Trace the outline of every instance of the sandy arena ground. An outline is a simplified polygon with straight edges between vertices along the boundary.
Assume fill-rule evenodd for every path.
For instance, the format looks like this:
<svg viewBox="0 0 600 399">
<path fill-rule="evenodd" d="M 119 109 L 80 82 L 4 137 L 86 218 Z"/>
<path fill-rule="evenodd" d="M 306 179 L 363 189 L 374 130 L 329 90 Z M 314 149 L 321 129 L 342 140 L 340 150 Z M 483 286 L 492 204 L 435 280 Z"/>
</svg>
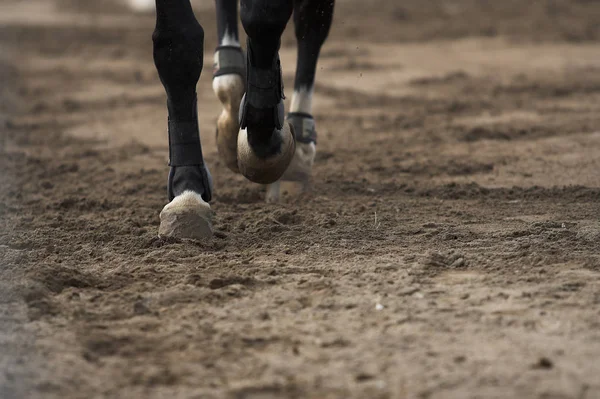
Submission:
<svg viewBox="0 0 600 399">
<path fill-rule="evenodd" d="M 215 180 L 216 237 L 207 243 L 157 239 L 158 215 L 166 201 L 167 149 L 165 97 L 150 56 L 153 13 L 136 14 L 107 0 L 1 0 L 0 17 L 0 398 L 17 398 L 557 398 L 600 399 L 600 3 L 590 0 L 491 1 L 475 0 L 339 1 L 333 29 L 319 61 L 315 113 L 319 135 L 313 194 L 298 197 L 291 186 L 280 205 L 264 204 L 264 189 L 227 170 L 217 157 L 214 134 L 220 107 L 211 89 L 211 65 L 216 33 L 212 1 L 197 2 L 197 16 L 207 31 L 205 69 L 198 90 L 203 147 Z M 295 64 L 295 39 L 288 29 L 281 50 L 289 99 Z"/>
</svg>

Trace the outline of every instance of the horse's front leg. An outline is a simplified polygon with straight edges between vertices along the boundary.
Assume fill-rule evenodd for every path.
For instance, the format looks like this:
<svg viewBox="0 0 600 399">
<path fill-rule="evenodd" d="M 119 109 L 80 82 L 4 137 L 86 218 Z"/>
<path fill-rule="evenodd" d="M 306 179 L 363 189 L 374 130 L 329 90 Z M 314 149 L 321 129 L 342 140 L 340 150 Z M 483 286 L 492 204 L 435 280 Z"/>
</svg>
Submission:
<svg viewBox="0 0 600 399">
<path fill-rule="evenodd" d="M 156 0 L 156 28 L 153 35 L 153 51 L 156 68 L 167 95 L 169 153 L 168 197 L 170 202 L 165 206 L 160 214 L 159 235 L 186 238 L 202 239 L 212 235 L 211 219 L 212 212 L 208 203 L 212 195 L 212 179 L 203 159 L 198 123 L 196 86 L 202 72 L 204 32 L 194 15 L 189 0 Z"/>
<path fill-rule="evenodd" d="M 241 20 L 248 37 L 247 54 L 246 91 L 240 107 L 240 130 L 237 149 L 238 165 L 240 172 L 248 179 L 257 183 L 268 184 L 277 181 L 283 174 L 291 161 L 295 151 L 295 142 L 290 125 L 285 120 L 284 113 L 282 73 L 279 55 L 280 39 L 293 10 L 293 0 L 241 0 Z"/>
</svg>

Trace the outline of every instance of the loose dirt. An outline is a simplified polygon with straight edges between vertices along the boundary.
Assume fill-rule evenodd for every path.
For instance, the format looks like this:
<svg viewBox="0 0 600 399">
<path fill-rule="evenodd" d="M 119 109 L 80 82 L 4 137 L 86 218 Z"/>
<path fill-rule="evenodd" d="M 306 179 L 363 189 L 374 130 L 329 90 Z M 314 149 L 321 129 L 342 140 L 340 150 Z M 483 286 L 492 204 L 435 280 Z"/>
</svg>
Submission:
<svg viewBox="0 0 600 399">
<path fill-rule="evenodd" d="M 215 178 L 216 238 L 202 242 L 157 239 L 158 215 L 166 200 L 167 152 L 165 96 L 151 61 L 152 14 L 136 14 L 108 1 L 57 0 L 27 1 L 3 0 L 0 9 L 0 398 L 15 398 L 600 398 L 600 17 L 600 5 L 593 1 L 353 1 L 339 1 L 331 37 L 321 52 L 314 112 L 320 133 L 312 194 L 297 196 L 290 187 L 281 204 L 264 204 L 264 189 L 230 172 L 218 159 L 213 133 L 220 106 L 211 89 L 211 64 L 216 32 L 212 2 L 196 2 L 197 15 L 206 30 L 206 67 L 198 88 L 201 131 L 205 156 Z M 288 98 L 291 94 L 296 49 L 290 28 L 282 40 L 282 55 Z"/>
</svg>

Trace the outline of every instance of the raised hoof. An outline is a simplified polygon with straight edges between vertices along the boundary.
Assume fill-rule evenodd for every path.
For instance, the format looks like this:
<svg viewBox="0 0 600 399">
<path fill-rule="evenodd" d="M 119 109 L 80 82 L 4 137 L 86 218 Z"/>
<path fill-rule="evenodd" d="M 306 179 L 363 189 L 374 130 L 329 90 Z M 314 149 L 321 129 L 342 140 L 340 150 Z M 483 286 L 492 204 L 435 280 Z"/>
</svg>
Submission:
<svg viewBox="0 0 600 399">
<path fill-rule="evenodd" d="M 213 237 L 212 222 L 213 213 L 208 203 L 204 201 L 200 195 L 192 191 L 185 191 L 184 193 L 176 197 L 168 204 L 163 209 L 160 214 L 159 236 L 164 237 L 171 237 L 183 239 L 190 239 L 201 240 Z"/>
<path fill-rule="evenodd" d="M 216 139 L 218 152 L 220 157 L 228 168 L 234 172 L 239 173 L 237 154 L 237 146 L 239 127 L 239 120 L 238 116 L 241 99 L 244 93 L 244 83 L 241 76 L 237 74 L 228 74 L 215 77 L 213 81 L 213 89 L 219 100 L 223 106 L 223 110 L 218 119 L 217 124 L 217 135 Z"/>
<path fill-rule="evenodd" d="M 286 121 L 283 125 L 282 129 L 275 132 L 274 134 L 279 134 L 281 139 L 280 149 L 273 155 L 266 157 L 261 157 L 256 154 L 248 142 L 248 136 L 247 129 L 240 130 L 238 137 L 237 149 L 238 153 L 238 166 L 241 173 L 249 180 L 256 183 L 265 184 L 270 184 L 275 182 L 281 178 L 290 164 L 294 156 L 296 145 L 294 137 L 293 127 Z"/>
<path fill-rule="evenodd" d="M 316 145 L 313 143 L 297 143 L 294 156 L 292 161 L 280 180 L 267 186 L 266 197 L 266 203 L 273 203 L 280 202 L 281 182 L 292 182 L 297 183 L 294 191 L 298 194 L 303 194 L 311 191 L 311 176 L 312 168 L 316 154 Z"/>
</svg>

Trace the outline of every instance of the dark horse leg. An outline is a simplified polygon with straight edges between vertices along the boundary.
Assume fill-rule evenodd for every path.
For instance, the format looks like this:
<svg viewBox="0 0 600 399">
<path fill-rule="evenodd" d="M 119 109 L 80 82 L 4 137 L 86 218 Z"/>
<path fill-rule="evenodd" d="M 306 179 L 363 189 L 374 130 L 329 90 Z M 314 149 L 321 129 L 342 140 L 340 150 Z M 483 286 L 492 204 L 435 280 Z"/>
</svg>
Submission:
<svg viewBox="0 0 600 399">
<path fill-rule="evenodd" d="M 315 122 L 312 113 L 312 100 L 316 71 L 320 50 L 328 35 L 332 23 L 334 8 L 334 0 L 294 0 L 294 22 L 298 48 L 296 74 L 290 111 L 287 116 L 287 120 L 293 125 L 296 141 L 296 153 L 282 180 L 301 182 L 304 190 L 308 190 L 312 167 L 316 153 L 316 138 Z M 280 184 L 277 182 L 269 186 L 267 193 L 267 202 L 277 202 L 280 195 Z"/>
<path fill-rule="evenodd" d="M 169 150 L 169 159 L 170 171 L 168 181 L 168 194 L 170 203 L 165 206 L 160 215 L 161 222 L 158 235 L 188 238 L 203 238 L 211 235 L 211 211 L 208 203 L 211 199 L 212 181 L 203 159 L 198 126 L 196 86 L 202 72 L 204 32 L 194 15 L 189 0 L 156 0 L 156 28 L 153 35 L 154 59 L 159 76 L 167 94 Z"/>
<path fill-rule="evenodd" d="M 284 114 L 282 74 L 279 56 L 280 38 L 291 16 L 293 8 L 293 0 L 241 0 L 241 21 L 248 37 L 246 61 L 246 90 L 240 108 L 240 132 L 238 138 L 237 156 L 239 170 L 245 177 L 254 182 L 265 184 L 273 183 L 281 177 L 291 161 L 295 151 L 295 142 L 290 125 L 284 119 Z"/>
</svg>

